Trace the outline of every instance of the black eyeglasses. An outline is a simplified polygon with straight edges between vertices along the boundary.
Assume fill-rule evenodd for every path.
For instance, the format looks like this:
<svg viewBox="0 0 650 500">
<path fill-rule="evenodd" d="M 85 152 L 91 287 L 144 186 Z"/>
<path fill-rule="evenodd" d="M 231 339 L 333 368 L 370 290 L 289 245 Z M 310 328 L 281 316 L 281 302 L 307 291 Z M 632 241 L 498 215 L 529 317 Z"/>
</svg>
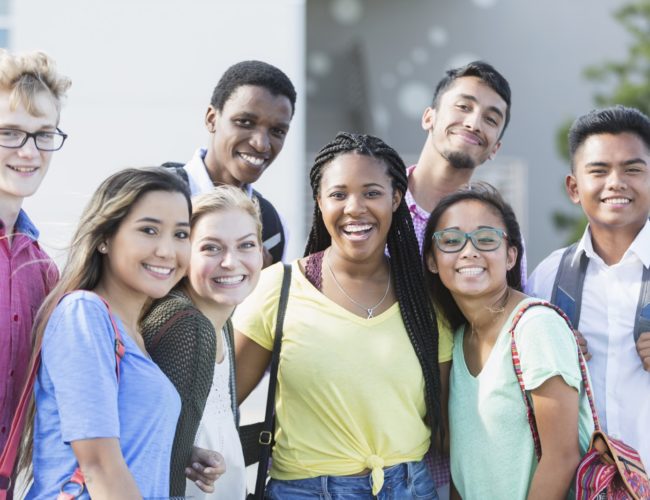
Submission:
<svg viewBox="0 0 650 500">
<path fill-rule="evenodd" d="M 23 147 L 30 138 L 33 138 L 37 149 L 41 151 L 55 151 L 60 150 L 68 136 L 57 128 L 56 132 L 52 131 L 42 131 L 31 133 L 16 129 L 0 128 L 0 146 L 7 148 L 17 149 Z"/>
<path fill-rule="evenodd" d="M 438 231 L 433 234 L 433 238 L 438 249 L 443 252 L 448 253 L 453 253 L 460 252 L 466 245 L 469 239 L 476 249 L 482 251 L 493 251 L 499 248 L 502 240 L 507 238 L 507 234 L 502 229 L 487 227 L 489 228 L 480 228 L 468 233 L 452 229 Z"/>
</svg>

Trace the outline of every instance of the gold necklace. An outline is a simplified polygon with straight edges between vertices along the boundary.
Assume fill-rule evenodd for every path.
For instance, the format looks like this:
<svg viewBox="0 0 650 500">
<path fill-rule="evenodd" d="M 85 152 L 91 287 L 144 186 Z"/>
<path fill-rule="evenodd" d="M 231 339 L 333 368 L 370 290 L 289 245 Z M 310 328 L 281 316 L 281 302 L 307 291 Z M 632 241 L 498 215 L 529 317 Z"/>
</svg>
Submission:
<svg viewBox="0 0 650 500">
<path fill-rule="evenodd" d="M 348 300 L 354 304 L 359 307 L 367 313 L 367 318 L 365 319 L 370 319 L 374 317 L 374 311 L 383 303 L 386 298 L 390 288 L 391 279 L 390 270 L 389 268 L 388 281 L 386 289 L 382 297 L 378 303 L 371 307 L 367 307 L 361 304 L 354 299 L 346 292 L 338 281 L 330 265 L 329 260 L 329 252 L 328 250 L 325 260 L 328 269 L 336 285 L 341 292 Z"/>
</svg>

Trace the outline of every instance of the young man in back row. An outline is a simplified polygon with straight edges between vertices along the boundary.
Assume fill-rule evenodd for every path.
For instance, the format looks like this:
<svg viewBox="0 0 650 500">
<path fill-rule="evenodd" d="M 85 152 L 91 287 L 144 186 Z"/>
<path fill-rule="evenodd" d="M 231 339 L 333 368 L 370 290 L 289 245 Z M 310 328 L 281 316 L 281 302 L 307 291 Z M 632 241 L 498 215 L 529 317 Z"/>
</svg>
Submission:
<svg viewBox="0 0 650 500">
<path fill-rule="evenodd" d="M 650 223 L 650 119 L 638 110 L 620 106 L 590 112 L 578 118 L 569 131 L 571 172 L 566 178 L 566 188 L 572 202 L 581 205 L 589 224 L 579 242 L 571 247 L 555 251 L 538 266 L 529 278 L 527 292 L 531 295 L 550 300 L 563 308 L 587 342 L 590 358 L 588 362 L 596 406 L 601 423 L 608 434 L 637 449 L 646 467 L 650 466 L 650 440 L 647 434 L 650 417 Z"/>
<path fill-rule="evenodd" d="M 262 61 L 242 61 L 228 68 L 215 87 L 205 117 L 205 124 L 210 136 L 207 147 L 197 150 L 191 160 L 183 167 L 193 195 L 209 191 L 216 185 L 225 184 L 240 187 L 259 202 L 263 225 L 264 267 L 282 260 L 286 244 L 286 231 L 277 212 L 271 203 L 254 190 L 251 186 L 273 162 L 282 149 L 295 109 L 296 93 L 291 81 L 280 69 Z"/>
<path fill-rule="evenodd" d="M 6 444 L 13 417 L 27 373 L 32 344 L 31 330 L 34 317 L 44 298 L 57 281 L 58 272 L 54 264 L 38 244 L 39 232 L 22 208 L 23 200 L 36 192 L 48 170 L 53 152 L 61 148 L 67 136 L 58 128 L 61 103 L 70 85 L 70 80 L 56 72 L 53 59 L 39 52 L 17 55 L 0 49 L 0 453 Z"/>
</svg>

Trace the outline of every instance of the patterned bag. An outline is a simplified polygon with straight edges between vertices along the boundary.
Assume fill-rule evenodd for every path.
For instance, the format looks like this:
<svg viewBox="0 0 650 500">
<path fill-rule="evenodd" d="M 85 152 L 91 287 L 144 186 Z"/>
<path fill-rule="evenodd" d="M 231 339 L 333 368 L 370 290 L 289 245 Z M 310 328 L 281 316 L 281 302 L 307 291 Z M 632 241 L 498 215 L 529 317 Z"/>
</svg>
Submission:
<svg viewBox="0 0 650 500">
<path fill-rule="evenodd" d="M 650 500 L 650 482 L 644 466 L 637 451 L 620 441 L 606 435 L 602 430 L 597 414 L 583 356 L 580 347 L 577 346 L 578 355 L 583 384 L 588 398 L 594 422 L 594 430 L 588 451 L 581 460 L 576 473 L 575 488 L 576 500 L 622 500 L 626 499 L 641 500 Z M 516 314 L 510 329 L 511 339 L 511 349 L 514 369 L 523 395 L 535 448 L 537 459 L 541 458 L 542 450 L 533 411 L 525 391 L 519 356 L 515 342 L 515 327 L 525 311 L 534 306 L 543 306 L 552 308 L 565 319 L 572 332 L 574 331 L 570 321 L 563 311 L 556 306 L 545 301 L 527 302 Z"/>
</svg>

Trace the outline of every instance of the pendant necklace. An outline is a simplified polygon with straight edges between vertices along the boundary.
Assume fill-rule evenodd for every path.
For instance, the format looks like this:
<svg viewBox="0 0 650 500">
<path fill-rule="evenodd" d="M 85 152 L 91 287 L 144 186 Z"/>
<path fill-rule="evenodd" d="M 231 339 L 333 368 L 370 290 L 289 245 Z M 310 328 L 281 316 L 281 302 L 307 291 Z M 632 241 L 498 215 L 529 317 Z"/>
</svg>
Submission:
<svg viewBox="0 0 650 500">
<path fill-rule="evenodd" d="M 325 260 L 328 269 L 336 285 L 341 292 L 348 300 L 354 304 L 359 307 L 367 313 L 367 318 L 365 319 L 370 319 L 374 317 L 374 311 L 383 303 L 387 296 L 390 288 L 391 279 L 390 272 L 390 268 L 388 275 L 388 281 L 386 289 L 382 297 L 378 303 L 371 307 L 367 307 L 361 304 L 355 300 L 346 292 L 338 281 L 330 265 L 329 260 L 329 252 L 328 250 Z"/>
</svg>

